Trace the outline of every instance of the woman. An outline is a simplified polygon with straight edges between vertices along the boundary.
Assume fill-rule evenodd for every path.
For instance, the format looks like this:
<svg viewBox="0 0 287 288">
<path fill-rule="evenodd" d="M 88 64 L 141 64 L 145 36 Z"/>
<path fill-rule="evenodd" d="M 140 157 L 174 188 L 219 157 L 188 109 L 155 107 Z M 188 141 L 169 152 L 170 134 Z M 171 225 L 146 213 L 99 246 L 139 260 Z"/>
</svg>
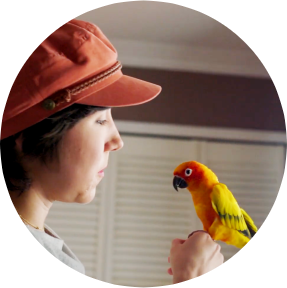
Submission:
<svg viewBox="0 0 287 288">
<path fill-rule="evenodd" d="M 29 230 L 46 249 L 61 261 L 78 271 L 84 273 L 83 265 L 58 235 L 45 224 L 45 220 L 54 201 L 85 203 L 91 202 L 95 196 L 97 186 L 101 180 L 108 164 L 109 152 L 122 149 L 123 143 L 113 121 L 110 107 L 136 105 L 150 101 L 161 92 L 160 86 L 123 75 L 121 71 L 121 64 L 117 60 L 117 53 L 115 49 L 99 28 L 93 24 L 76 20 L 72 20 L 51 34 L 31 55 L 16 78 L 7 101 L 3 117 L 1 135 L 1 152 L 4 177 L 14 205 L 19 215 Z M 198 276 L 218 266 L 224 261 L 218 245 L 205 233 L 197 232 L 186 240 L 176 239 L 172 242 L 169 260 L 171 267 L 167 272 L 173 276 L 173 283 L 184 281 Z"/>
</svg>

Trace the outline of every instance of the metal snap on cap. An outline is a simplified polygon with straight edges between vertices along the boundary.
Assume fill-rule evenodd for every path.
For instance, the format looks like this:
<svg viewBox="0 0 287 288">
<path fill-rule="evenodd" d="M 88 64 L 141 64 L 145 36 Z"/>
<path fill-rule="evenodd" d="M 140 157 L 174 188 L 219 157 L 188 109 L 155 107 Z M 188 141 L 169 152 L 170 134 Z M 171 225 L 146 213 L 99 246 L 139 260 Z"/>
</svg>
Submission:
<svg viewBox="0 0 287 288">
<path fill-rule="evenodd" d="M 51 99 L 48 99 L 44 100 L 44 101 L 42 105 L 43 108 L 47 110 L 52 110 L 56 107 L 56 103 Z"/>
</svg>

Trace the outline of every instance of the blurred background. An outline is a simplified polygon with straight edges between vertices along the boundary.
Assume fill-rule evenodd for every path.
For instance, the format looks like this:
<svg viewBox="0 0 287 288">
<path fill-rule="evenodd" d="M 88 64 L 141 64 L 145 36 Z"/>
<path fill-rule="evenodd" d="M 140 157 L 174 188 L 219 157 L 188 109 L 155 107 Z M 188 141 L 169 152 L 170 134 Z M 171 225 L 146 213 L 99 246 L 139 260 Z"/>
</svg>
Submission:
<svg viewBox="0 0 287 288">
<path fill-rule="evenodd" d="M 176 193 L 172 185 L 174 167 L 183 162 L 196 159 L 206 165 L 216 173 L 220 181 L 226 184 L 234 194 L 238 202 L 250 215 L 258 227 L 262 225 L 273 205 L 281 183 L 285 162 L 286 139 L 284 115 L 277 92 L 271 79 L 263 65 L 251 49 L 236 35 L 226 27 L 208 16 L 193 10 L 172 4 L 144 1 L 137 1 L 115 4 L 91 11 L 77 18 L 92 22 L 100 27 L 116 48 L 125 74 L 161 85 L 163 89 L 161 94 L 154 100 L 146 104 L 128 108 L 114 108 L 112 112 L 125 144 L 123 149 L 111 155 L 105 177 L 98 188 L 96 198 L 89 205 L 55 203 L 46 222 L 61 236 L 85 265 L 88 276 L 114 284 L 140 287 L 169 285 L 173 282 L 166 271 L 169 267 L 167 260 L 171 243 L 174 238 L 185 238 L 194 230 L 203 228 L 195 213 L 191 197 L 187 189 Z M 226 261 L 238 252 L 236 248 L 220 243 Z"/>
</svg>

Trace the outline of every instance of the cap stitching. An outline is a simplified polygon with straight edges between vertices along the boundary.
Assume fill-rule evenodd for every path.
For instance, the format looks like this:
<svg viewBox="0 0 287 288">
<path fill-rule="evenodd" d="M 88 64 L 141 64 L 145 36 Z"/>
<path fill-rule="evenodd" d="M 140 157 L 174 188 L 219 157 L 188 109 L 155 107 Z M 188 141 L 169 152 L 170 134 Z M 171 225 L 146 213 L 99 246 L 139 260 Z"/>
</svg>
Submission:
<svg viewBox="0 0 287 288">
<path fill-rule="evenodd" d="M 93 78 L 89 79 L 82 83 L 72 87 L 61 90 L 55 93 L 50 97 L 49 98 L 44 100 L 42 106 L 47 110 L 52 110 L 57 106 L 61 104 L 66 102 L 70 102 L 72 98 L 72 96 L 76 95 L 89 88 L 103 81 L 108 78 L 114 74 L 122 68 L 122 65 L 118 60 L 113 66 L 97 75 L 92 77 Z"/>
</svg>

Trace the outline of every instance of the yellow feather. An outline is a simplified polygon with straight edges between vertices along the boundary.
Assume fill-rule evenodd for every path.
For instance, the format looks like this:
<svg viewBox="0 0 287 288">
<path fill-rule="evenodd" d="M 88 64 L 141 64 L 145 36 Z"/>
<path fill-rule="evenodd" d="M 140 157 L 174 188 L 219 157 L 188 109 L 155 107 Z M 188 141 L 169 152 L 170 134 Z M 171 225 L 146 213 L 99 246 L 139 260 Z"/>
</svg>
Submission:
<svg viewBox="0 0 287 288">
<path fill-rule="evenodd" d="M 226 243 L 241 248 L 249 241 L 249 237 L 254 235 L 257 231 L 257 228 L 252 219 L 238 204 L 232 193 L 225 184 L 219 182 L 217 176 L 207 166 L 195 161 L 191 161 L 180 164 L 174 171 L 175 178 L 181 179 L 178 185 L 189 190 L 192 196 L 196 212 L 203 224 L 205 230 L 207 230 L 213 239 L 224 241 Z M 187 168 L 189 174 L 185 173 Z"/>
<path fill-rule="evenodd" d="M 249 229 L 252 235 L 253 234 L 255 233 L 259 230 L 258 229 L 254 223 L 251 217 L 247 214 L 245 210 L 241 208 L 241 210 L 243 214 L 245 221 L 246 222 Z"/>
</svg>

